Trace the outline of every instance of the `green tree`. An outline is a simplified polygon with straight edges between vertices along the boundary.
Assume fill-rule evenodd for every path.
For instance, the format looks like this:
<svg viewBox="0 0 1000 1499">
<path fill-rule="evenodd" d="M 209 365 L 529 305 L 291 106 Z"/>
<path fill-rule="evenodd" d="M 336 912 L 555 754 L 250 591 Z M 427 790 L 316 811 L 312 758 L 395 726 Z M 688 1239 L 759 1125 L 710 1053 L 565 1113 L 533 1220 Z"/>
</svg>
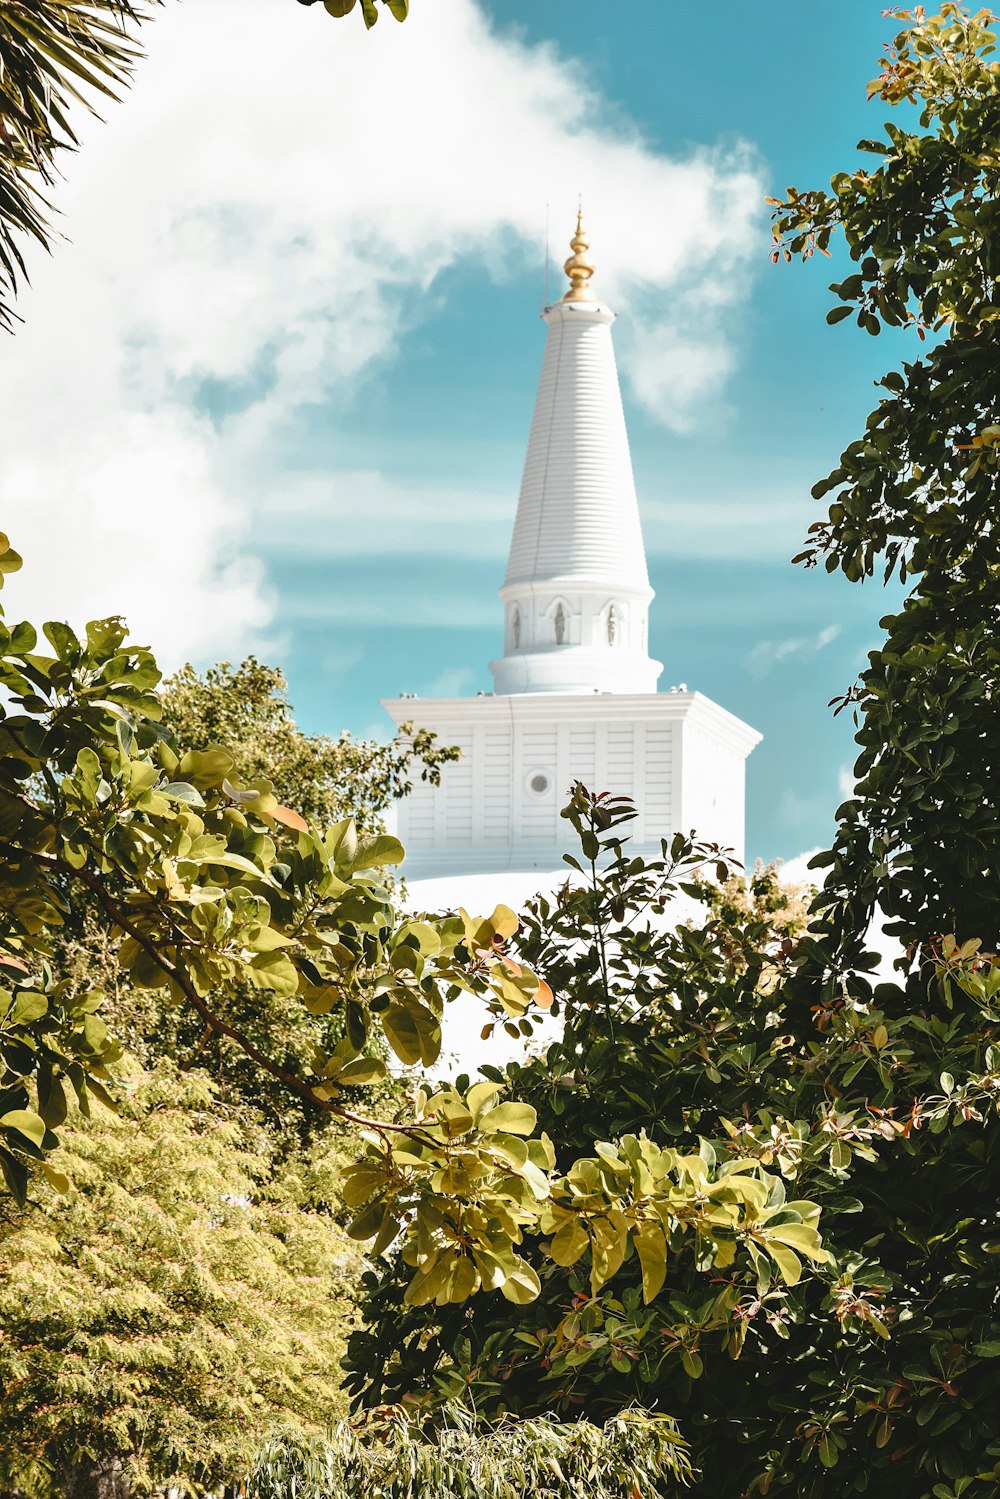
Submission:
<svg viewBox="0 0 1000 1499">
<path fill-rule="evenodd" d="M 53 955 L 53 971 L 75 987 L 104 989 L 103 1018 L 129 1053 L 155 1072 L 137 1085 L 126 1069 L 122 1117 L 111 1123 L 103 1110 L 75 1124 L 58 1162 L 72 1195 L 62 1201 L 50 1186 L 24 1213 L 11 1206 L 0 1236 L 0 1260 L 11 1266 L 0 1360 L 0 1478 L 38 1496 L 140 1484 L 235 1478 L 262 1420 L 285 1421 L 301 1406 L 305 1430 L 321 1430 L 338 1408 L 338 1363 L 351 1313 L 362 1253 L 331 1214 L 337 1170 L 359 1149 L 356 1137 L 344 1134 L 301 1148 L 332 1117 L 310 1107 L 161 989 L 136 988 L 119 969 L 117 945 L 96 901 L 75 900 Z M 223 663 L 200 677 L 188 666 L 163 686 L 163 724 L 196 752 L 224 741 L 247 774 L 270 779 L 312 820 L 328 827 L 358 808 L 370 831 L 381 831 L 381 812 L 405 790 L 416 765 L 432 778 L 455 752 L 438 750 L 426 733 L 383 745 L 304 735 L 292 719 L 281 674 L 251 659 L 235 669 Z M 343 1040 L 343 1015 L 313 1016 L 303 1006 L 249 985 L 210 997 L 253 1041 L 302 1075 L 317 1048 L 330 1052 Z M 262 1241 L 250 1278 L 240 1237 L 218 1233 L 213 1202 L 243 1205 L 231 1223 Z M 305 1244 L 315 1263 L 296 1298 L 272 1268 L 279 1241 L 281 1263 Z M 168 1245 L 171 1261 L 191 1259 L 201 1267 L 202 1303 L 161 1262 Z M 364 1109 L 399 1105 L 398 1085 L 377 1082 L 356 1092 Z M 283 1349 L 290 1355 L 286 1373 L 306 1383 L 294 1394 L 275 1377 Z M 222 1295 L 206 1294 L 229 1255 L 235 1256 Z M 147 1246 L 135 1275 L 128 1275 L 135 1240 Z M 322 1213 L 309 1210 L 319 1186 Z M 192 1377 L 171 1377 L 178 1364 Z M 261 1295 L 270 1309 L 261 1323 Z M 239 1304 L 244 1288 L 253 1308 Z M 158 1171 L 146 1181 L 152 1156 Z M 225 1397 L 210 1389 L 223 1380 Z"/>
<path fill-rule="evenodd" d="M 868 95 L 919 114 L 917 130 L 889 122 L 883 139 L 859 143 L 876 165 L 833 177 L 831 192 L 793 190 L 774 206 L 777 255 L 808 255 L 841 230 L 857 270 L 831 288 L 839 298 L 827 321 L 854 317 L 869 334 L 908 327 L 930 343 L 929 351 L 882 378 L 884 395 L 859 436 L 813 494 L 832 497 L 827 517 L 811 526 L 808 546 L 797 560 L 862 580 L 879 569 L 914 583 L 901 611 L 882 620 L 885 636 L 848 699 L 859 722 L 856 796 L 843 807 L 824 894 L 825 914 L 849 962 L 856 961 L 871 912 L 879 906 L 905 944 L 948 931 L 996 947 L 1000 932 L 1000 725 L 994 707 L 1000 683 L 1000 554 L 996 524 L 1000 443 L 1000 153 L 1000 77 L 988 10 L 972 15 L 950 3 L 937 14 L 892 12 L 906 23 L 888 49 Z"/>
<path fill-rule="evenodd" d="M 910 1499 L 988 1499 L 1000 1485 L 995 1413 L 1000 1406 L 1000 1222 L 993 1185 L 1000 1162 L 1000 965 L 992 952 L 1000 926 L 998 726 L 1000 574 L 996 527 L 1000 400 L 996 231 L 1000 80 L 989 16 L 946 5 L 937 15 L 906 11 L 869 94 L 917 109 L 861 148 L 879 159 L 878 169 L 837 175 L 830 193 L 790 192 L 775 208 L 777 256 L 808 255 L 841 229 L 859 270 L 836 285 L 835 323 L 853 312 L 866 332 L 909 326 L 929 350 L 884 378 L 885 397 L 817 494 L 834 496 L 799 560 L 862 580 L 879 568 L 912 584 L 848 701 L 858 721 L 857 792 L 839 811 L 835 847 L 813 863 L 828 872 L 805 934 L 789 942 L 716 905 L 714 921 L 670 934 L 647 928 L 651 871 L 625 856 L 538 908 L 521 935 L 520 952 L 564 999 L 567 1033 L 544 1059 L 505 1075 L 511 1097 L 529 1100 L 560 1153 L 596 1129 L 605 1139 L 642 1127 L 681 1151 L 706 1136 L 717 1157 L 775 1164 L 789 1191 L 823 1204 L 825 1260 L 812 1275 L 758 1292 L 741 1271 L 716 1274 L 713 1296 L 676 1257 L 654 1299 L 644 1306 L 645 1265 L 630 1258 L 597 1296 L 588 1278 L 589 1238 L 573 1237 L 581 1258 L 564 1271 L 541 1261 L 541 1297 L 512 1325 L 482 1303 L 442 1315 L 411 1308 L 392 1264 L 370 1282 L 372 1328 L 351 1340 L 351 1383 L 364 1399 L 421 1390 L 445 1399 L 467 1386 L 483 1412 L 569 1408 L 597 1415 L 637 1398 L 677 1414 L 707 1491 L 725 1498 L 786 1492 L 817 1499 L 890 1489 Z M 896 982 L 875 982 L 867 932 L 880 910 L 908 949 Z M 581 799 L 569 812 L 581 829 L 586 865 L 606 834 Z M 735 1298 L 734 1315 L 719 1320 L 722 1298 Z M 396 1356 L 384 1339 L 395 1317 Z"/>
<path fill-rule="evenodd" d="M 239 1046 L 256 1067 L 309 1104 L 351 1122 L 357 1117 L 344 1099 L 385 1071 L 380 1060 L 362 1054 L 373 1029 L 405 1064 L 433 1062 L 440 1045 L 440 1013 L 445 993 L 488 992 L 520 1014 L 538 987 L 532 974 L 512 974 L 501 958 L 502 939 L 489 921 L 482 924 L 484 951 L 470 954 L 463 919 L 420 924 L 399 919 L 378 871 L 402 859 L 399 842 L 383 834 L 360 834 L 351 818 L 313 832 L 299 813 L 280 804 L 266 779 L 240 779 L 233 756 L 219 746 L 185 751 L 162 725 L 157 670 L 149 651 L 128 645 L 121 620 L 93 622 L 82 641 L 62 622 L 45 625 L 51 656 L 37 650 L 37 632 L 26 622 L 0 632 L 0 852 L 0 966 L 11 987 L 0 998 L 0 1160 L 9 1189 L 23 1199 L 32 1163 L 44 1164 L 68 1109 L 67 1085 L 86 1109 L 91 1094 L 108 1101 L 108 1081 L 121 1049 L 98 1014 L 106 1000 L 89 971 L 59 973 L 50 962 L 60 934 L 75 911 L 98 909 L 116 967 L 136 989 L 154 989 Z M 213 998 L 247 988 L 262 996 L 301 1003 L 313 1015 L 341 1014 L 343 1038 L 329 1055 L 314 1053 L 306 1076 L 290 1072 L 212 1008 Z M 4 539 L 0 545 L 0 576 L 21 564 Z M 500 912 L 496 921 L 512 931 L 512 914 Z"/>
<path fill-rule="evenodd" d="M 350 815 L 361 832 L 384 832 L 383 815 L 395 801 L 410 791 L 414 774 L 437 786 L 442 766 L 459 758 L 457 748 L 438 745 L 434 733 L 405 724 L 391 741 L 356 740 L 345 731 L 336 739 L 304 732 L 296 723 L 287 698 L 287 684 L 281 671 L 250 657 L 237 667 L 222 662 L 200 675 L 189 664 L 165 681 L 162 691 L 163 721 L 182 744 L 201 750 L 214 743 L 225 743 L 247 776 L 270 779 L 279 794 L 307 820 L 329 826 Z"/>
<path fill-rule="evenodd" d="M 549 1242 L 532 1247 L 531 1264 L 541 1283 L 540 1296 L 515 1317 L 485 1300 L 470 1307 L 420 1306 L 405 1268 L 395 1258 L 367 1276 L 366 1326 L 350 1337 L 347 1383 L 363 1406 L 425 1395 L 441 1400 L 468 1398 L 484 1415 L 561 1413 L 603 1420 L 632 1403 L 688 1404 L 711 1345 L 740 1351 L 748 1331 L 766 1335 L 824 1290 L 808 1267 L 827 1262 L 816 1228 L 818 1209 L 799 1189 L 797 1168 L 811 1128 L 801 1123 L 789 1156 L 777 1152 L 772 1131 L 778 1103 L 790 1110 L 811 1094 L 812 1080 L 796 1073 L 795 1050 L 775 1046 L 781 1028 L 777 984 L 791 972 L 795 936 L 805 926 L 800 902 L 781 896 L 772 870 L 740 886 L 722 852 L 676 836 L 656 862 L 631 857 L 626 843 L 632 804 L 578 788 L 564 814 L 579 834 L 581 857 L 566 856 L 574 873 L 554 900 L 539 898 L 527 908 L 517 940 L 517 956 L 532 964 L 552 988 L 563 1035 L 541 1055 L 485 1076 L 529 1107 L 560 1158 L 572 1159 L 598 1137 L 599 1172 L 581 1162 L 565 1208 L 548 1219 Z M 724 1184 L 742 1194 L 744 1210 L 725 1233 L 726 1246 L 710 1245 L 708 1224 L 685 1253 L 686 1214 L 649 1213 L 650 1175 L 635 1142 L 649 1139 L 675 1153 L 702 1176 L 702 1207 L 709 1208 Z M 619 1204 L 608 1204 L 602 1223 L 587 1223 L 580 1211 L 603 1182 L 628 1180 L 628 1209 L 640 1221 L 626 1242 Z M 817 1124 L 811 1184 L 832 1190 L 824 1164 L 830 1143 Z M 678 895 L 703 912 L 679 923 L 669 914 Z M 777 1174 L 763 1183 L 755 1169 L 777 1164 L 790 1189 Z"/>
<path fill-rule="evenodd" d="M 623 1413 L 599 1428 L 587 1422 L 561 1423 L 546 1419 L 507 1423 L 495 1430 L 480 1430 L 469 1412 L 457 1407 L 448 1411 L 446 1422 L 431 1440 L 404 1411 L 384 1411 L 363 1423 L 340 1424 L 326 1440 L 308 1442 L 276 1436 L 256 1456 L 247 1484 L 249 1499 L 356 1499 L 428 1499 L 447 1494 L 450 1499 L 505 1499 L 528 1494 L 541 1499 L 575 1499 L 584 1492 L 593 1499 L 631 1499 L 677 1493 L 690 1471 L 684 1445 L 670 1419 L 637 1410 Z"/>
<path fill-rule="evenodd" d="M 208 1079 L 162 1064 L 154 1073 L 130 1073 L 116 1114 L 102 1108 L 65 1130 L 59 1160 L 67 1178 L 56 1185 L 38 1184 L 26 1209 L 0 1205 L 0 1489 L 15 1488 L 30 1499 L 80 1499 L 175 1485 L 198 1493 L 239 1476 L 264 1424 L 276 1422 L 303 1435 L 321 1433 L 343 1408 L 337 1364 L 351 1317 L 359 1253 L 329 1210 L 336 1191 L 336 1162 L 321 1152 L 273 1171 L 273 1138 L 248 1110 L 223 1107 Z"/>
<path fill-rule="evenodd" d="M 613 1232 L 606 1257 L 592 1269 L 596 1289 L 660 1214 L 680 1253 L 706 1261 L 730 1255 L 754 1204 L 772 1185 L 763 1168 L 732 1171 L 642 1140 L 624 1141 L 617 1169 L 585 1156 L 561 1172 L 548 1138 L 536 1135 L 534 1109 L 504 1100 L 494 1083 L 419 1091 L 407 1118 L 364 1115 L 348 1100 L 386 1070 L 368 1040 L 380 1036 L 403 1064 L 430 1066 L 439 1054 L 442 1004 L 468 991 L 483 996 L 497 1015 L 519 1020 L 552 996 L 533 973 L 504 951 L 519 922 L 505 906 L 484 919 L 465 913 L 432 920 L 399 918 L 378 870 L 403 858 L 400 845 L 385 835 L 360 835 L 351 819 L 321 830 L 278 802 L 268 781 L 240 778 L 232 755 L 221 746 L 185 751 L 162 726 L 156 665 L 147 650 L 127 645 L 120 620 L 91 623 L 82 641 L 62 622 L 44 626 L 54 656 L 38 651 L 35 629 L 24 623 L 0 634 L 0 897 L 0 957 L 11 987 L 0 995 L 0 1165 L 13 1196 L 23 1203 L 33 1169 L 56 1181 L 50 1161 L 73 1092 L 85 1111 L 92 1095 L 109 1102 L 120 1049 L 99 1014 L 105 998 L 89 975 L 59 974 L 50 961 L 67 912 L 96 902 L 115 962 L 134 989 L 165 989 L 168 1000 L 235 1043 L 254 1066 L 305 1102 L 365 1131 L 366 1155 L 349 1173 L 344 1196 L 357 1213 L 349 1232 L 381 1250 L 402 1232 L 412 1301 L 458 1302 L 485 1288 L 521 1305 L 538 1295 L 539 1278 L 523 1252 L 572 1211 Z M 329 1052 L 317 1048 L 302 1071 L 290 1070 L 229 1019 L 228 1002 L 248 989 L 320 1016 L 340 1012 L 342 1037 Z M 20 559 L 0 547 L 0 561 L 9 571 Z"/>
<path fill-rule="evenodd" d="M 707 890 L 693 849 L 680 837 L 653 864 L 630 856 L 624 838 L 629 810 L 578 790 L 567 813 L 582 836 L 576 875 L 553 901 L 539 899 L 524 916 L 517 951 L 558 993 L 564 1035 L 540 1057 L 486 1075 L 537 1114 L 537 1128 L 569 1159 L 597 1134 L 601 1168 L 621 1183 L 634 1140 L 648 1137 L 711 1171 L 767 1167 L 774 1174 L 763 1194 L 747 1179 L 747 1209 L 729 1253 L 684 1254 L 674 1224 L 665 1236 L 640 1229 L 622 1255 L 609 1254 L 616 1211 L 585 1221 L 597 1175 L 580 1176 L 570 1213 L 549 1215 L 550 1238 L 527 1253 L 541 1286 L 537 1297 L 513 1314 L 482 1297 L 466 1305 L 421 1305 L 406 1265 L 391 1255 L 366 1277 L 365 1325 L 352 1334 L 345 1366 L 356 1403 L 467 1401 L 485 1422 L 555 1413 L 601 1421 L 635 1402 L 676 1415 L 704 1490 L 723 1499 L 788 1491 L 812 1499 L 873 1491 L 882 1480 L 910 1499 L 987 1499 L 1000 1479 L 993 1415 L 1000 1399 L 1000 1222 L 993 1185 L 1000 1146 L 1000 964 L 948 939 L 907 987 L 883 983 L 867 999 L 824 1001 L 817 981 L 804 1005 L 797 970 L 820 946 L 814 932 L 795 933 L 801 917 L 770 899 L 740 902 Z M 674 926 L 663 906 L 679 890 L 704 903 L 704 918 Z M 649 1180 L 631 1176 L 633 1210 Z M 823 1206 L 822 1248 L 815 1230 L 817 1203 Z"/>
<path fill-rule="evenodd" d="M 292 717 L 281 672 L 251 658 L 235 668 L 224 662 L 199 675 L 188 665 L 162 685 L 162 722 L 181 743 L 198 752 L 223 743 L 247 777 L 274 785 L 277 795 L 313 824 L 327 828 L 351 816 L 361 833 L 382 833 L 384 812 L 395 798 L 406 794 L 416 773 L 436 784 L 442 765 L 457 757 L 457 750 L 437 746 L 432 733 L 405 729 L 388 744 L 305 734 Z M 282 1079 L 266 1075 L 236 1041 L 212 1027 L 188 1007 L 176 1005 L 165 990 L 136 987 L 120 969 L 117 943 L 96 901 L 77 902 L 53 958 L 59 975 L 102 989 L 108 997 L 101 1012 L 126 1050 L 147 1066 L 166 1056 L 206 1070 L 214 1077 L 221 1098 L 261 1108 L 291 1149 L 331 1120 L 306 1100 L 291 1093 Z M 282 1071 L 305 1077 L 317 1050 L 328 1056 L 344 1038 L 345 1012 L 339 1005 L 319 1015 L 279 994 L 245 983 L 230 983 L 212 996 L 213 1010 L 279 1063 Z M 387 1105 L 396 1090 L 390 1079 L 376 1080 L 356 1093 L 358 1103 Z M 385 1048 L 375 1054 L 385 1061 Z"/>
</svg>

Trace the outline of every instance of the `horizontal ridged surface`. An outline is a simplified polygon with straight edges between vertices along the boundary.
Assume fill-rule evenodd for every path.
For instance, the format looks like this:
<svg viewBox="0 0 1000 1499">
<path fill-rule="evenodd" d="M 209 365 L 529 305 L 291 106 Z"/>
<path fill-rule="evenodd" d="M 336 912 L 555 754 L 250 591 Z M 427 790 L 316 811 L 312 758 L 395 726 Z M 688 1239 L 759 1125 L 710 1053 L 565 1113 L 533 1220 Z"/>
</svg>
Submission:
<svg viewBox="0 0 1000 1499">
<path fill-rule="evenodd" d="M 604 579 L 612 590 L 616 584 L 643 587 L 648 578 L 631 462 L 608 314 L 593 317 L 583 310 L 569 314 L 561 304 L 546 314 L 549 327 L 505 583 L 509 584 L 579 577 Z"/>
</svg>

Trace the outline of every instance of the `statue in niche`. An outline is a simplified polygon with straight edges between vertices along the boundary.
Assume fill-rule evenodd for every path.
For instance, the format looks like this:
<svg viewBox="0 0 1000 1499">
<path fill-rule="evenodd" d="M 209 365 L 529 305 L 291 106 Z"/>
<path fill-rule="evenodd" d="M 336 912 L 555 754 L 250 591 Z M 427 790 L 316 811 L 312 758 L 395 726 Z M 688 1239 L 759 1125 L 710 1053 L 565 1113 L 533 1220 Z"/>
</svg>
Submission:
<svg viewBox="0 0 1000 1499">
<path fill-rule="evenodd" d="M 562 603 L 559 603 L 555 614 L 554 623 L 556 644 L 561 645 L 565 643 L 566 627 L 566 616 Z"/>
<path fill-rule="evenodd" d="M 515 607 L 512 619 L 512 634 L 514 649 L 518 650 L 520 646 L 521 630 L 521 618 L 519 608 Z"/>
<path fill-rule="evenodd" d="M 618 635 L 618 614 L 615 605 L 612 604 L 609 609 L 607 619 L 607 638 L 609 646 L 615 646 Z"/>
</svg>

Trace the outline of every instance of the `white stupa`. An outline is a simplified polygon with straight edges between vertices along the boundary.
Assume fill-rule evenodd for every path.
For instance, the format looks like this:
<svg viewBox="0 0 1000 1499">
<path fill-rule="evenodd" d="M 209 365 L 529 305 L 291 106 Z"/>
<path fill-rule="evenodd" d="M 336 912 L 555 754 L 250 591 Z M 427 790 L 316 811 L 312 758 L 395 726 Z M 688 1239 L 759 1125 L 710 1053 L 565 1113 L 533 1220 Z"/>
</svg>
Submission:
<svg viewBox="0 0 1000 1499">
<path fill-rule="evenodd" d="M 495 691 L 474 697 L 427 699 L 407 695 L 383 704 L 398 725 L 410 721 L 461 747 L 461 760 L 444 768 L 439 788 L 418 781 L 398 809 L 398 829 L 407 852 L 403 873 L 412 881 L 504 871 L 565 871 L 561 856 L 573 838 L 559 814 L 572 782 L 634 798 L 639 814 L 629 829 L 636 852 L 659 853 L 661 838 L 690 829 L 743 855 L 745 759 L 762 736 L 707 697 L 682 687 L 656 692 L 662 666 L 648 654 L 648 610 L 652 599 L 611 332 L 615 314 L 591 293 L 589 247 L 579 219 L 565 268 L 571 284 L 563 299 L 542 311 L 548 333 L 506 575 L 500 593 L 504 609 L 504 654 L 490 664 Z"/>
</svg>

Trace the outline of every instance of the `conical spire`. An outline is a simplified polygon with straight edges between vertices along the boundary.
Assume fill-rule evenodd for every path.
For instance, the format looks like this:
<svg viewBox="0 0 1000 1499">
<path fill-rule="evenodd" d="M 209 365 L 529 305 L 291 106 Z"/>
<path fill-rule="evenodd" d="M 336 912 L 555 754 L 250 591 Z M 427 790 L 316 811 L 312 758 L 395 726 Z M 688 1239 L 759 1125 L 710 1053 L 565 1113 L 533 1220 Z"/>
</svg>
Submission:
<svg viewBox="0 0 1000 1499">
<path fill-rule="evenodd" d="M 588 286 L 594 267 L 585 253 L 589 248 L 579 216 L 567 263 L 570 291 L 542 313 L 548 332 L 506 576 L 500 594 L 505 606 L 505 655 L 491 664 L 497 692 L 653 692 L 662 667 L 647 655 L 647 620 L 650 589 L 611 332 L 614 313 L 594 297 Z"/>
<path fill-rule="evenodd" d="M 582 205 L 578 210 L 576 230 L 570 244 L 573 253 L 564 264 L 564 270 L 571 283 L 563 298 L 564 301 L 581 301 L 594 300 L 588 284 L 595 268 L 586 255 L 590 244 L 582 229 Z"/>
</svg>

